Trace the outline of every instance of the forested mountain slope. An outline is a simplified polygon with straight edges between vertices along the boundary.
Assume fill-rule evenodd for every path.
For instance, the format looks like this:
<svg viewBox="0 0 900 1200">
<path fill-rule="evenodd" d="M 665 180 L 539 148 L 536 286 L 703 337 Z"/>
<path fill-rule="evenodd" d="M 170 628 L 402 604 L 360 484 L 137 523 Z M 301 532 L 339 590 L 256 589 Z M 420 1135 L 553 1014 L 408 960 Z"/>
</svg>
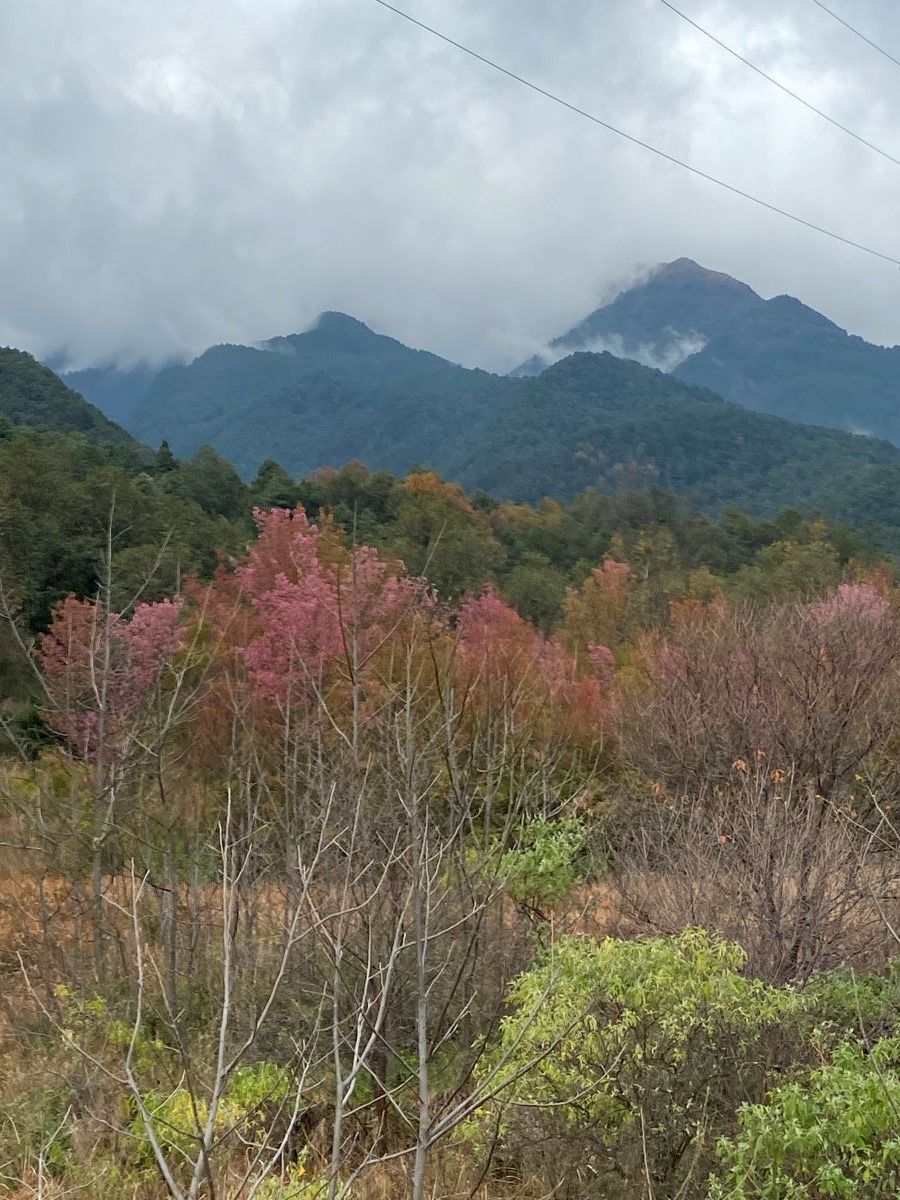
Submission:
<svg viewBox="0 0 900 1200">
<path fill-rule="evenodd" d="M 479 421 L 482 412 L 508 384 L 482 371 L 468 371 L 427 352 L 410 349 L 393 339 L 375 334 L 360 322 L 343 314 L 325 313 L 310 332 L 270 340 L 257 347 L 225 345 L 212 348 L 188 365 L 166 369 L 155 379 L 129 424 L 136 435 L 153 444 L 166 437 L 177 454 L 192 454 L 201 444 L 210 443 L 248 475 L 266 458 L 275 457 L 296 474 L 304 474 L 320 466 L 356 459 L 391 470 L 404 470 L 418 461 L 439 467 L 448 441 L 458 438 L 462 429 Z"/>
<path fill-rule="evenodd" d="M 713 337 L 703 349 L 676 366 L 674 374 L 686 381 L 713 388 L 738 404 L 793 419 L 867 434 L 900 444 L 900 347 L 882 348 L 851 335 L 819 313 L 784 294 L 771 299 Z"/>
<path fill-rule="evenodd" d="M 734 503 L 758 514 L 770 514 L 785 506 L 815 509 L 865 529 L 892 545 L 900 545 L 894 530 L 900 526 L 900 499 L 892 490 L 900 485 L 900 451 L 886 442 L 793 423 L 740 408 L 709 392 L 614 356 L 581 353 L 568 357 L 530 381 L 522 380 L 480 432 L 473 449 L 462 447 L 441 468 L 467 485 L 530 501 L 546 494 L 571 495 L 587 486 L 633 489 L 653 482 L 689 495 L 709 512 Z"/>
<path fill-rule="evenodd" d="M 795 420 L 881 437 L 900 445 L 900 348 L 876 346 L 848 333 L 826 317 L 787 294 L 764 300 L 742 282 L 702 267 L 687 258 L 664 265 L 549 343 L 545 351 L 522 364 L 513 374 L 534 375 L 564 355 L 580 350 L 605 350 L 671 371 L 684 381 L 712 388 L 724 397 L 749 408 Z"/>
<path fill-rule="evenodd" d="M 80 432 L 93 441 L 134 445 L 134 441 L 122 428 L 111 421 L 96 407 L 65 385 L 56 374 L 24 351 L 6 347 L 0 349 L 0 418 L 14 426 L 22 425 L 64 432 Z"/>
<path fill-rule="evenodd" d="M 457 366 L 426 352 L 412 350 L 342 314 L 325 314 L 313 331 L 264 343 L 261 347 L 223 346 L 211 349 L 190 364 L 161 371 L 131 421 L 133 433 L 152 445 L 167 437 L 178 455 L 189 455 L 209 442 L 247 477 L 267 458 L 275 458 L 296 477 L 358 458 L 372 468 L 402 473 L 417 465 L 430 467 L 470 488 L 482 489 L 503 498 L 532 501 L 546 495 L 568 498 L 587 487 L 627 490 L 658 484 L 689 495 L 710 512 L 735 503 L 758 515 L 770 515 L 785 506 L 818 511 L 861 527 L 889 547 L 900 546 L 900 451 L 884 442 L 790 423 L 744 409 L 667 374 L 606 353 L 572 355 L 533 378 L 502 377 Z"/>
</svg>

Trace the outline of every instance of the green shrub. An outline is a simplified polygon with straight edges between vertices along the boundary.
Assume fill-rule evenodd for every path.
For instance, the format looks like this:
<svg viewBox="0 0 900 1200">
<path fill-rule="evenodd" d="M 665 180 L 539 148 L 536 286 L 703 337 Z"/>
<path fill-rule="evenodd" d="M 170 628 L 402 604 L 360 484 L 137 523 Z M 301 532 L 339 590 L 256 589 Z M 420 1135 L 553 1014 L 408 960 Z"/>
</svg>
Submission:
<svg viewBox="0 0 900 1200">
<path fill-rule="evenodd" d="M 711 1166 L 714 1138 L 730 1129 L 739 1103 L 763 1092 L 770 1064 L 768 1036 L 802 1012 L 802 999 L 792 990 L 775 988 L 743 977 L 743 950 L 701 930 L 690 929 L 675 938 L 631 941 L 563 938 L 542 955 L 538 963 L 515 982 L 509 994 L 510 1014 L 504 1019 L 498 1044 L 482 1070 L 483 1079 L 493 1072 L 498 1083 L 507 1082 L 493 1116 L 506 1146 L 527 1160 L 537 1143 L 545 1160 L 553 1138 L 569 1157 L 557 1170 L 590 1172 L 594 1196 L 632 1195 L 647 1171 L 660 1195 L 670 1194 L 705 1155 Z M 484 1130 L 491 1114 L 482 1113 Z"/>
<path fill-rule="evenodd" d="M 853 1200 L 895 1200 L 900 1191 L 900 1038 L 891 1038 L 878 1041 L 869 1052 L 858 1041 L 839 1044 L 828 1064 L 809 1073 L 808 1077 L 773 1089 L 764 1104 L 747 1104 L 741 1109 L 739 1133 L 721 1140 L 718 1151 L 724 1170 L 710 1183 L 709 1200 L 819 1200 L 830 1198 Z"/>
<path fill-rule="evenodd" d="M 878 974 L 859 974 L 846 966 L 812 976 L 802 992 L 810 1020 L 814 1025 L 814 1039 L 818 1042 L 861 1038 L 871 1040 L 893 1032 L 900 1014 L 900 957 L 892 960 L 885 972 Z"/>
<path fill-rule="evenodd" d="M 219 1136 L 232 1129 L 239 1129 L 244 1140 L 253 1143 L 263 1142 L 269 1133 L 275 1108 L 291 1105 L 291 1076 L 271 1061 L 236 1068 L 216 1113 L 215 1129 Z M 193 1158 L 198 1146 L 198 1127 L 203 1128 L 209 1117 L 209 1105 L 205 1097 L 191 1094 L 184 1086 L 165 1093 L 151 1089 L 142 1097 L 162 1150 L 175 1161 Z M 131 1130 L 138 1140 L 137 1159 L 146 1162 L 152 1161 L 152 1151 L 143 1117 L 138 1113 Z"/>
<path fill-rule="evenodd" d="M 507 891 L 516 902 L 539 911 L 564 899 L 581 877 L 576 861 L 585 844 L 586 834 L 582 823 L 574 817 L 557 821 L 535 820 L 526 825 L 520 834 L 519 846 L 501 856 L 500 873 Z"/>
</svg>

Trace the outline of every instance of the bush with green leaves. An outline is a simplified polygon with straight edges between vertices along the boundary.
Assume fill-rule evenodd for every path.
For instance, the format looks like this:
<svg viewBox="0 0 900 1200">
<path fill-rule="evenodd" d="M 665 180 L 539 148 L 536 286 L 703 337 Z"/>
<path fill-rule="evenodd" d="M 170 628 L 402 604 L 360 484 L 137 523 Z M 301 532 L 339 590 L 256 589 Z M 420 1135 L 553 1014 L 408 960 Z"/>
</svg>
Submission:
<svg viewBox="0 0 900 1200">
<path fill-rule="evenodd" d="M 236 1130 L 245 1144 L 260 1145 L 279 1138 L 272 1131 L 277 1128 L 280 1136 L 292 1110 L 292 1083 L 290 1073 L 273 1062 L 264 1061 L 237 1067 L 216 1112 L 215 1128 L 219 1137 Z M 195 1156 L 199 1141 L 199 1135 L 209 1116 L 209 1106 L 205 1097 L 193 1094 L 183 1086 L 166 1091 L 148 1091 L 142 1098 L 161 1149 L 176 1163 Z M 132 1128 L 139 1148 L 136 1156 L 143 1161 L 152 1161 L 153 1153 L 143 1117 L 138 1114 Z"/>
<path fill-rule="evenodd" d="M 581 878 L 577 860 L 585 845 L 586 833 L 583 824 L 576 817 L 554 821 L 539 819 L 529 822 L 521 832 L 517 846 L 503 854 L 500 863 L 500 874 L 507 892 L 519 904 L 535 911 L 541 911 L 564 898 Z"/>
<path fill-rule="evenodd" d="M 740 1128 L 734 1136 L 721 1139 L 718 1150 L 723 1170 L 710 1184 L 708 1200 L 894 1200 L 900 1193 L 900 1038 L 884 1038 L 868 1049 L 859 1041 L 846 1041 L 836 1048 L 830 1062 L 801 1079 L 773 1088 L 764 1104 L 746 1104 L 740 1111 Z"/>
<path fill-rule="evenodd" d="M 811 1037 L 816 1045 L 830 1044 L 847 1039 L 861 1038 L 870 1041 L 895 1032 L 900 1015 L 900 956 L 891 960 L 884 972 L 861 974 L 846 966 L 813 975 L 803 989 L 803 996 L 812 1030 Z"/>
<path fill-rule="evenodd" d="M 506 1152 L 519 1157 L 526 1168 L 538 1144 L 543 1167 L 555 1140 L 559 1172 L 576 1173 L 584 1196 L 631 1197 L 648 1177 L 657 1195 L 668 1195 L 692 1176 L 702 1180 L 711 1165 L 715 1138 L 730 1128 L 739 1103 L 764 1092 L 772 1060 L 773 1033 L 802 1012 L 803 1000 L 792 990 L 772 987 L 743 976 L 743 950 L 701 930 L 688 929 L 675 938 L 632 940 L 561 938 L 512 986 L 499 1040 L 482 1071 L 493 1074 L 502 1091 L 493 1113 L 482 1113 L 482 1131 L 497 1127 Z"/>
</svg>

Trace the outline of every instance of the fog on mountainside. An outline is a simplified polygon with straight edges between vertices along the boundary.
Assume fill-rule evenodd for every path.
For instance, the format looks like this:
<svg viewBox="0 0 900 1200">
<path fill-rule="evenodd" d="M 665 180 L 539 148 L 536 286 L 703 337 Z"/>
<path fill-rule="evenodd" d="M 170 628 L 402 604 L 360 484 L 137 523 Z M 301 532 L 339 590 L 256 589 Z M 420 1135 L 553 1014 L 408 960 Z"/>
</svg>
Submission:
<svg viewBox="0 0 900 1200">
<path fill-rule="evenodd" d="M 668 360 L 672 368 L 763 302 L 750 287 L 724 274 L 705 270 L 689 259 L 683 258 L 659 267 L 644 279 L 620 293 L 612 302 L 594 311 L 566 333 L 552 339 L 544 351 L 513 370 L 514 375 L 538 374 L 548 364 L 577 350 L 592 350 L 601 343 L 613 353 L 610 343 L 619 343 L 621 355 L 654 366 Z"/>
<path fill-rule="evenodd" d="M 826 317 L 787 295 L 766 300 L 742 282 L 683 258 L 664 264 L 581 321 L 511 372 L 513 378 L 532 376 L 575 351 L 604 352 L 673 374 L 688 383 L 701 385 L 742 406 L 795 421 L 879 437 L 900 445 L 900 348 L 878 347 L 844 331 Z M 252 347 L 213 347 L 190 364 L 166 368 L 101 366 L 65 375 L 70 385 L 138 436 L 152 439 L 167 435 L 185 451 L 209 440 L 251 470 L 255 460 L 252 410 L 270 411 L 276 391 L 287 416 L 305 411 L 294 385 L 314 368 L 328 374 L 340 358 L 334 386 L 370 387 L 372 362 L 358 381 L 347 370 L 347 358 L 359 353 L 337 335 L 342 321 L 360 325 L 351 318 L 326 313 L 310 333 L 270 339 Z M 305 364 L 296 370 L 253 357 L 251 351 L 299 350 Z M 242 415 L 251 427 L 245 435 L 230 432 L 236 418 L 231 406 L 239 396 Z M 219 377 L 223 404 L 209 403 L 203 398 L 213 376 Z M 381 384 L 404 356 L 395 353 L 376 369 Z M 451 365 L 424 353 L 415 370 L 427 363 Z M 339 438 L 327 456 L 342 458 Z M 405 365 L 399 373 L 406 382 L 411 377 Z M 471 388 L 455 375 L 463 394 Z M 402 467 L 402 454 L 389 465 Z M 323 332 L 333 326 L 329 341 Z"/>
<path fill-rule="evenodd" d="M 846 332 L 826 317 L 788 295 L 764 300 L 746 285 L 722 273 L 711 271 L 686 258 L 662 266 L 562 335 L 551 340 L 544 351 L 516 368 L 513 374 L 538 374 L 547 364 L 577 350 L 604 349 L 670 371 L 687 382 L 702 385 L 743 406 L 798 421 L 884 438 L 900 445 L 900 348 L 878 347 Z"/>
</svg>

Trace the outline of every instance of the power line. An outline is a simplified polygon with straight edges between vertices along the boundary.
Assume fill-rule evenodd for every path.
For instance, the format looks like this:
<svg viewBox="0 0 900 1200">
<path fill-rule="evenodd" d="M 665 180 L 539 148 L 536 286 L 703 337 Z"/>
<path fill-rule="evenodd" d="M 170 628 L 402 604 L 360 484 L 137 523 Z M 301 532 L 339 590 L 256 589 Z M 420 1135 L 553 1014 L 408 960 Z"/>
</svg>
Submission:
<svg viewBox="0 0 900 1200">
<path fill-rule="evenodd" d="M 536 93 L 600 127 L 676 166 L 764 209 L 866 254 L 900 267 L 900 259 L 837 233 L 778 206 L 706 172 L 699 168 L 607 122 L 494 61 L 423 22 L 385 0 L 375 0 L 376 3 L 419 28 Z"/>
<path fill-rule="evenodd" d="M 765 71 L 683 12 L 668 0 L 660 0 L 661 4 L 723 50 L 792 99 L 856 141 L 899 167 L 900 159 L 867 139 L 828 114 Z"/>
<path fill-rule="evenodd" d="M 838 14 L 820 0 L 811 0 L 814 4 L 866 44 L 900 68 L 900 60 Z"/>
</svg>

